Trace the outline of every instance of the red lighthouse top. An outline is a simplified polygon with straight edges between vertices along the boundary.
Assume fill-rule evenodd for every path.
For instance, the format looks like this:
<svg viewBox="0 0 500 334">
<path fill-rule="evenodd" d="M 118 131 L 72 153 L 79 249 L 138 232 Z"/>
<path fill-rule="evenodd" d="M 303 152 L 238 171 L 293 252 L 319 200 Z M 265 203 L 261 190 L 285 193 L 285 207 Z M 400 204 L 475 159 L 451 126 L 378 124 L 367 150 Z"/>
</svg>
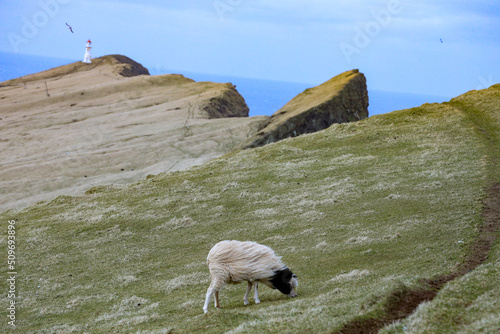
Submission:
<svg viewBox="0 0 500 334">
<path fill-rule="evenodd" d="M 91 44 L 91 40 L 90 39 L 86 42 L 90 44 Z"/>
</svg>

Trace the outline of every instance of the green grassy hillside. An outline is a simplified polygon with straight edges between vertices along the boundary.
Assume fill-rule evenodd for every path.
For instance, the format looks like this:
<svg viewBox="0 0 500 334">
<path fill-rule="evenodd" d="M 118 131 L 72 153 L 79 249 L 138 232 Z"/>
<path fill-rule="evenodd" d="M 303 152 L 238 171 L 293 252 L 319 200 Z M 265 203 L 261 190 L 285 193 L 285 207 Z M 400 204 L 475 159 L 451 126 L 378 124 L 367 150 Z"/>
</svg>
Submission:
<svg viewBox="0 0 500 334">
<path fill-rule="evenodd" d="M 323 131 L 232 154 L 187 171 L 158 175 L 128 186 L 103 186 L 90 189 L 83 197 L 60 197 L 52 202 L 35 205 L 21 212 L 8 211 L 0 215 L 2 252 L 7 253 L 7 225 L 9 220 L 16 220 L 17 262 L 17 329 L 25 333 L 266 333 L 332 333 L 354 320 L 382 316 L 392 292 L 419 287 L 423 280 L 452 272 L 467 258 L 481 232 L 484 204 L 492 184 L 499 182 L 500 84 L 486 90 L 471 92 L 444 104 L 427 104 L 420 107 L 372 117 L 359 122 L 335 125 Z M 382 330 L 386 333 L 488 332 L 500 327 L 500 248 L 497 242 L 484 263 L 469 273 L 445 285 L 433 301 L 423 304 L 409 317 Z M 271 246 L 299 277 L 298 298 L 291 299 L 264 286 L 260 290 L 261 304 L 244 306 L 242 300 L 246 285 L 229 285 L 220 292 L 222 311 L 211 306 L 207 315 L 202 312 L 204 297 L 210 278 L 205 261 L 209 250 L 217 242 L 225 239 L 252 240 Z M 6 326 L 8 298 L 2 293 L 0 314 L 1 326 Z M 6 280 L 1 281 L 0 289 L 8 291 Z"/>
</svg>

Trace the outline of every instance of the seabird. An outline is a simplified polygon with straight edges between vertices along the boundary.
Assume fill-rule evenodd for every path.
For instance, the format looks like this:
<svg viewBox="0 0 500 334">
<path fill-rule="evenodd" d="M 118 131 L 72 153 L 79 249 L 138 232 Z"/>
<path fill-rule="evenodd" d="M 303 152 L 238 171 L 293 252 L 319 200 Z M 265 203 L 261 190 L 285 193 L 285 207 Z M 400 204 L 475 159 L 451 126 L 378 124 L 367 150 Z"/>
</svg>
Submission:
<svg viewBox="0 0 500 334">
<path fill-rule="evenodd" d="M 72 33 L 74 33 L 71 26 L 67 23 L 66 24 L 71 32 Z"/>
</svg>

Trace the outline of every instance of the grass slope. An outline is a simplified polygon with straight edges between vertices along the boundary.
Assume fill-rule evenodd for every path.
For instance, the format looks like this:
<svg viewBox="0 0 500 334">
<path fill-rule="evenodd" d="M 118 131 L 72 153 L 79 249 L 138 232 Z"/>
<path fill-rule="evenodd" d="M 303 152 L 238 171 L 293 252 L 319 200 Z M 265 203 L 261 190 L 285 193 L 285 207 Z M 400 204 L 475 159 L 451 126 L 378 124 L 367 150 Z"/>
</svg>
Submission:
<svg viewBox="0 0 500 334">
<path fill-rule="evenodd" d="M 323 131 L 232 154 L 187 171 L 159 175 L 131 185 L 94 187 L 81 197 L 60 197 L 52 202 L 35 205 L 21 212 L 7 211 L 0 215 L 2 249 L 6 252 L 7 221 L 15 218 L 17 225 L 17 326 L 25 333 L 222 333 L 293 332 L 328 333 L 339 329 L 352 319 L 381 313 L 392 291 L 419 286 L 419 280 L 450 272 L 466 257 L 482 223 L 482 208 L 488 186 L 499 179 L 498 170 L 499 106 L 500 84 L 487 90 L 469 93 L 445 104 L 427 104 L 420 107 L 372 117 L 359 122 L 335 125 Z M 500 251 L 497 243 L 485 264 L 458 280 L 448 283 L 433 301 L 423 305 L 409 318 L 383 329 L 386 333 L 411 332 L 468 332 L 487 331 L 500 325 L 499 285 Z M 298 298 L 291 299 L 266 287 L 261 287 L 261 304 L 244 306 L 242 300 L 246 285 L 227 286 L 221 293 L 222 310 L 214 309 L 211 303 L 207 316 L 202 313 L 203 299 L 210 280 L 205 260 L 210 247 L 222 239 L 252 240 L 271 246 L 299 277 Z M 7 296 L 2 294 L 0 317 L 6 323 Z M 0 290 L 7 291 L 7 280 L 2 280 Z"/>
</svg>

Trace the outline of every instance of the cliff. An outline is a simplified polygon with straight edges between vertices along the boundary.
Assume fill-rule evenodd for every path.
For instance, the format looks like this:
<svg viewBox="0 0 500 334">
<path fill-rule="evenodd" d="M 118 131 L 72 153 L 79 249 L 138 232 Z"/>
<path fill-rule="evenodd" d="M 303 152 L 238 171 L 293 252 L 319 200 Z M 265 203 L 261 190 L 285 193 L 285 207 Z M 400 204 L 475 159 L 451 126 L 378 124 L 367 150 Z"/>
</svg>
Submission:
<svg viewBox="0 0 500 334">
<path fill-rule="evenodd" d="M 292 137 L 325 129 L 335 123 L 342 123 L 360 120 L 368 117 L 368 96 L 365 76 L 356 69 L 342 73 L 318 86 L 306 90 L 294 98 L 274 114 L 259 130 L 256 134 L 238 146 L 239 149 L 243 149 L 255 147 L 278 141 L 285 138 Z"/>
</svg>

